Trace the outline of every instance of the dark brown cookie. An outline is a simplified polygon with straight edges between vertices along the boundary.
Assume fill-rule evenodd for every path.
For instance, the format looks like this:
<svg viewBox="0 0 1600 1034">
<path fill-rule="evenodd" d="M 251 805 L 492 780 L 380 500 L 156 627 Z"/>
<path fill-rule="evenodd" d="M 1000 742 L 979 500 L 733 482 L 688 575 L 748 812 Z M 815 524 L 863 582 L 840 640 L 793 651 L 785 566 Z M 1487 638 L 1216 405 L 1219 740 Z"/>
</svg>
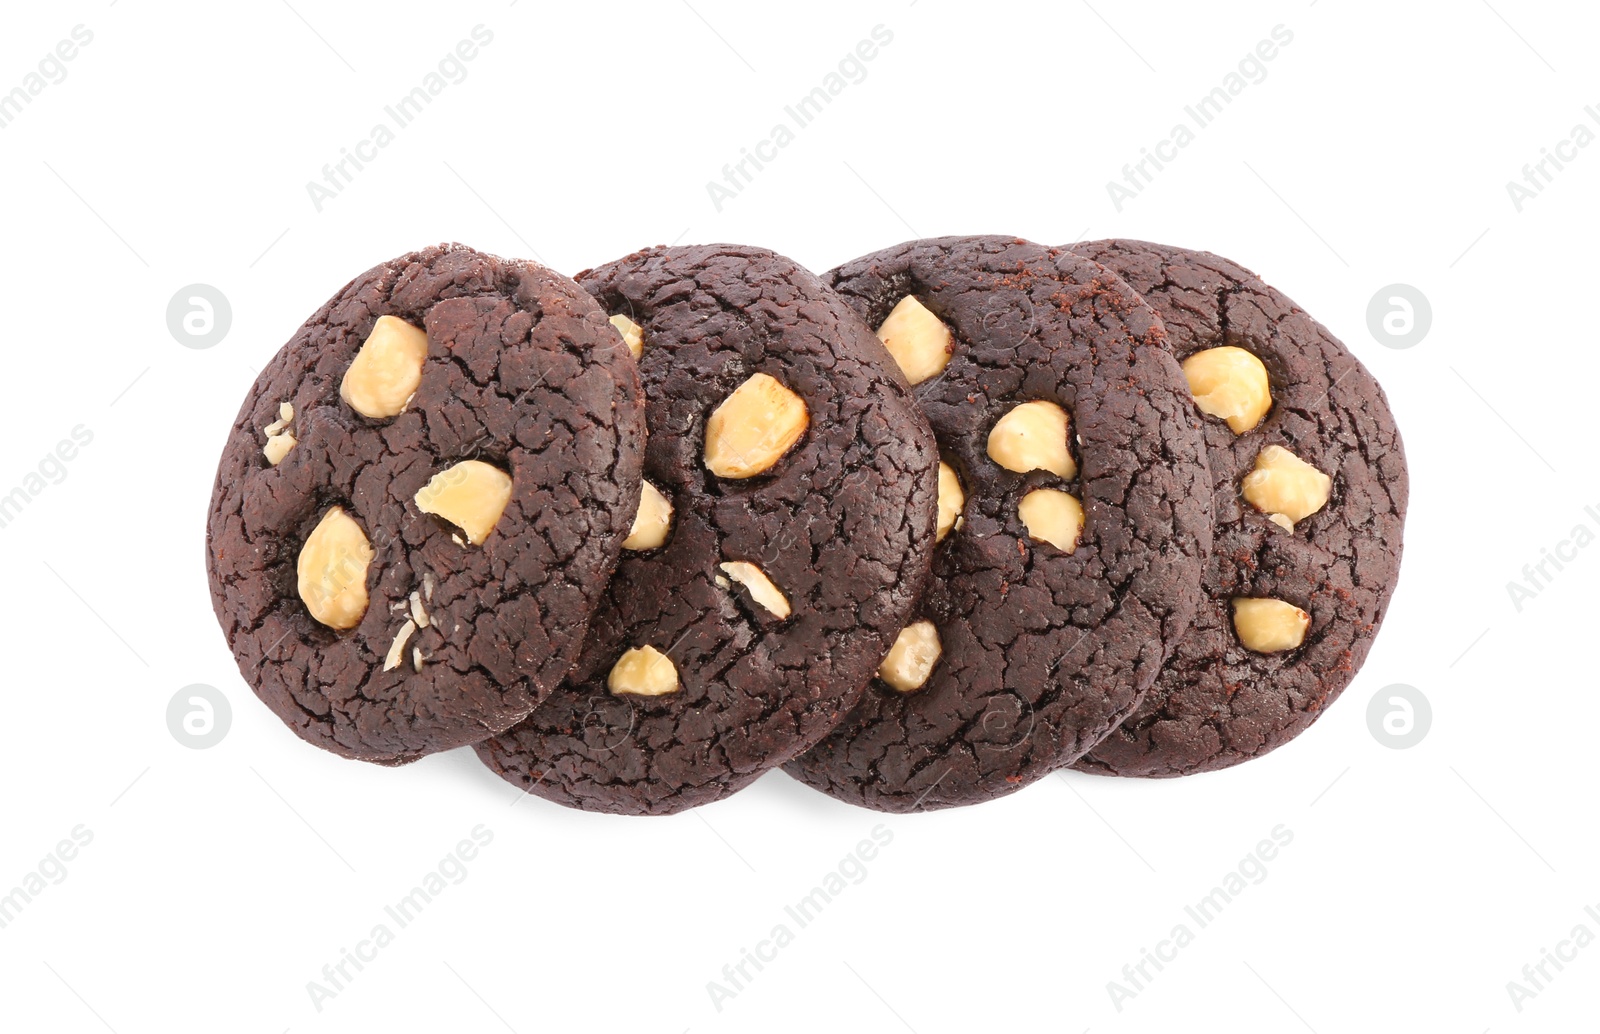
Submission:
<svg viewBox="0 0 1600 1034">
<path fill-rule="evenodd" d="M 484 761 L 511 783 L 566 806 L 628 814 L 667 814 L 723 797 L 818 741 L 852 707 L 906 619 L 925 581 L 934 534 L 937 452 L 933 437 L 879 342 L 840 300 L 794 262 L 759 248 L 716 245 L 645 250 L 578 277 L 608 311 L 635 320 L 642 332 L 641 374 L 648 403 L 647 498 L 657 489 L 674 509 L 667 525 L 641 517 L 641 532 L 666 530 L 664 544 L 624 555 L 572 677 L 517 728 L 478 746 Z"/>
<path fill-rule="evenodd" d="M 535 264 L 503 260 L 449 244 L 402 256 L 358 276 L 307 321 L 259 375 L 240 411 L 221 458 L 210 509 L 207 559 L 214 609 L 246 681 L 292 730 L 309 742 L 347 757 L 390 764 L 480 740 L 524 717 L 568 672 L 637 509 L 644 431 L 643 402 L 632 357 L 598 305 L 571 281 Z"/>
<path fill-rule="evenodd" d="M 1085 771 L 1134 776 L 1175 776 L 1222 768 L 1265 754 L 1308 728 L 1356 675 L 1381 624 L 1399 569 L 1408 480 L 1401 439 L 1379 384 L 1328 330 L 1252 272 L 1215 255 L 1135 241 L 1110 240 L 1072 246 L 1118 273 L 1162 315 L 1171 347 L 1180 361 L 1221 346 L 1242 349 L 1258 358 L 1270 387 L 1270 406 L 1258 426 L 1248 427 L 1256 412 L 1240 417 L 1238 433 L 1218 416 L 1205 417 L 1205 432 L 1215 485 L 1216 548 L 1205 578 L 1206 596 L 1190 633 L 1179 643 L 1156 684 L 1136 713 L 1076 765 Z M 1238 598 L 1280 600 L 1310 616 L 1301 645 L 1267 652 L 1247 650 L 1236 627 L 1233 601 Z M 1286 514 L 1274 519 L 1250 500 L 1269 503 L 1273 491 L 1304 508 L 1321 498 L 1320 479 L 1291 464 L 1246 488 L 1263 450 L 1276 445 L 1328 477 L 1326 503 L 1308 515 Z M 1308 485 L 1314 493 L 1310 501 L 1286 498 Z"/>
<path fill-rule="evenodd" d="M 914 241 L 845 264 L 824 277 L 875 328 L 895 311 L 899 324 L 884 328 L 890 350 L 916 381 L 913 390 L 965 495 L 960 521 L 940 544 L 919 615 L 936 631 L 942 653 L 932 667 L 892 656 L 855 711 L 822 743 L 785 770 L 839 799 L 889 812 L 981 802 L 1015 790 L 1080 755 L 1130 713 L 1159 671 L 1168 647 L 1186 631 L 1198 601 L 1201 563 L 1211 539 L 1206 467 L 1198 419 L 1155 313 L 1111 273 L 1077 255 L 1010 238 L 980 237 Z M 1053 512 L 1063 491 L 1078 499 L 1086 514 L 1079 536 Z M 928 347 L 923 336 L 934 316 L 954 333 L 950 345 Z M 1012 421 L 1020 406 L 1045 419 L 1024 430 L 1020 460 Z M 1064 411 L 1071 429 L 1050 422 Z"/>
</svg>

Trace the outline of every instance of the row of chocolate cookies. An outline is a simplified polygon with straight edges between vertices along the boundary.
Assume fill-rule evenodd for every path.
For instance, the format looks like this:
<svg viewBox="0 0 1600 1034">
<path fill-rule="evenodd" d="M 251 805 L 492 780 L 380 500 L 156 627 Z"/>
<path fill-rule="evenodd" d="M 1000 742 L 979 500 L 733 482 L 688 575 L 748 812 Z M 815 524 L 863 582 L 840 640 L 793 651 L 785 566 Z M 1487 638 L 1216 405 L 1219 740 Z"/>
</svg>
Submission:
<svg viewBox="0 0 1600 1034">
<path fill-rule="evenodd" d="M 506 779 L 564 804 L 617 813 L 670 813 L 732 793 L 776 765 L 843 799 L 892 811 L 970 803 L 1013 790 L 1105 742 L 1134 741 L 1145 767 L 1091 755 L 1103 768 L 1135 775 L 1194 770 L 1244 756 L 1237 728 L 1255 736 L 1258 753 L 1301 728 L 1343 684 L 1313 671 L 1310 647 L 1294 647 L 1286 718 L 1262 704 L 1163 689 L 1195 681 L 1182 644 L 1220 629 L 1213 612 L 1225 589 L 1216 571 L 1204 432 L 1162 325 L 1195 304 L 1169 287 L 1184 255 L 1172 252 L 1148 302 L 1094 260 L 1006 237 L 904 244 L 817 278 L 772 252 L 725 246 L 649 250 L 578 276 L 598 306 L 550 271 L 450 247 L 409 255 L 360 277 L 304 326 L 256 383 L 231 436 L 213 498 L 209 559 L 215 606 L 248 681 L 301 736 L 345 755 L 393 764 L 468 742 Z M 1328 639 L 1352 674 L 1375 627 L 1338 608 L 1348 598 L 1380 616 L 1393 573 L 1381 587 L 1381 555 L 1323 594 Z M 1359 383 L 1345 394 L 1370 401 L 1393 442 L 1393 560 L 1405 478 L 1381 395 Z M 1275 299 L 1239 270 L 1237 295 Z M 1183 350 L 1210 351 L 1202 317 Z M 1290 360 L 1273 377 L 1312 386 Z M 1332 523 L 1359 540 L 1354 514 Z M 1299 318 L 1285 301 L 1268 318 Z M 1327 420 L 1324 440 L 1352 421 Z M 1337 550 L 1332 532 L 1308 540 Z"/>
</svg>

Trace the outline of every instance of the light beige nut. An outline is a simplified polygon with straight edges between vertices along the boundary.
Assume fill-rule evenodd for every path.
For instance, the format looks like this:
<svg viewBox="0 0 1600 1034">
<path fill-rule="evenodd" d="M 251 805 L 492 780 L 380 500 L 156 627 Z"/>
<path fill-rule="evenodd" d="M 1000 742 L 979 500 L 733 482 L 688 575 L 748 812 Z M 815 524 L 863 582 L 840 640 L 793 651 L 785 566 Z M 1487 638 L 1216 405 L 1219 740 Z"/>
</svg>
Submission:
<svg viewBox="0 0 1600 1034">
<path fill-rule="evenodd" d="M 289 432 L 285 431 L 280 433 L 269 436 L 263 449 L 263 453 L 269 464 L 275 466 L 279 464 L 282 460 L 297 443 L 297 439 Z"/>
<path fill-rule="evenodd" d="M 1325 506 L 1330 496 L 1332 479 L 1280 445 L 1268 445 L 1258 454 L 1254 468 L 1242 480 L 1242 496 L 1258 509 L 1270 515 L 1280 515 L 1289 522 L 1289 530 L 1293 530 L 1293 524 L 1315 513 Z"/>
<path fill-rule="evenodd" d="M 441 517 L 460 528 L 473 545 L 481 545 L 495 526 L 511 497 L 512 481 L 509 475 L 493 465 L 477 460 L 465 460 L 431 477 L 428 483 L 415 494 L 414 501 L 421 511 Z"/>
<path fill-rule="evenodd" d="M 744 585 L 753 600 L 779 619 L 786 619 L 793 613 L 786 597 L 759 567 L 746 561 L 722 562 L 719 567 L 730 579 Z"/>
<path fill-rule="evenodd" d="M 1078 499 L 1067 492 L 1055 489 L 1037 489 L 1027 493 L 1018 504 L 1018 513 L 1030 537 L 1050 544 L 1069 554 L 1074 552 L 1080 540 L 1085 521 L 1084 511 Z"/>
<path fill-rule="evenodd" d="M 419 592 L 413 590 L 409 597 L 409 612 L 419 628 L 429 627 L 430 619 L 426 612 Z"/>
<path fill-rule="evenodd" d="M 1050 401 L 1037 400 L 1019 405 L 998 420 L 987 438 L 987 452 L 991 459 L 1007 469 L 1020 473 L 1041 469 L 1069 479 L 1076 475 L 1077 468 L 1068 446 L 1070 419 L 1065 410 Z"/>
<path fill-rule="evenodd" d="M 648 645 L 627 650 L 613 666 L 608 676 L 608 690 L 615 695 L 629 694 L 647 696 L 659 696 L 678 691 L 679 684 L 675 666 L 669 657 Z"/>
<path fill-rule="evenodd" d="M 1281 513 L 1273 513 L 1267 515 L 1270 522 L 1288 532 L 1293 532 L 1294 528 L 1294 523 Z"/>
<path fill-rule="evenodd" d="M 628 537 L 621 543 L 624 549 L 639 551 L 659 548 L 667 539 L 670 529 L 674 510 L 671 501 L 649 481 L 643 481 L 639 506 Z"/>
<path fill-rule="evenodd" d="M 1292 604 L 1273 598 L 1233 598 L 1232 603 L 1234 627 L 1241 643 L 1248 649 L 1261 654 L 1296 649 L 1302 644 L 1311 623 L 1310 615 Z"/>
<path fill-rule="evenodd" d="M 304 543 L 297 559 L 298 594 L 314 618 L 326 626 L 341 630 L 356 627 L 367 609 L 369 600 L 366 584 L 367 569 L 375 554 L 361 526 L 341 508 L 336 506 L 326 513 Z"/>
<path fill-rule="evenodd" d="M 263 454 L 271 466 L 277 466 L 293 447 L 297 444 L 297 440 L 288 429 L 293 420 L 294 410 L 292 403 L 286 401 L 279 404 L 278 419 L 270 423 L 262 429 L 268 440 L 263 448 Z"/>
<path fill-rule="evenodd" d="M 407 642 L 418 628 L 414 621 L 408 619 L 401 627 L 391 644 L 385 658 L 383 671 L 389 671 L 399 667 L 403 660 Z"/>
<path fill-rule="evenodd" d="M 942 541 L 950 531 L 959 528 L 965 501 L 964 493 L 956 471 L 943 461 L 939 465 L 937 512 L 936 541 Z"/>
<path fill-rule="evenodd" d="M 922 304 L 915 296 L 908 295 L 899 301 L 877 330 L 877 335 L 911 384 L 915 385 L 941 373 L 949 361 L 954 347 L 954 338 L 951 329 Z"/>
<path fill-rule="evenodd" d="M 396 317 L 387 315 L 380 317 L 343 377 L 340 390 L 341 398 L 361 415 L 375 419 L 392 417 L 402 413 L 420 384 L 423 363 L 427 353 L 427 332 Z"/>
<path fill-rule="evenodd" d="M 1233 346 L 1221 346 L 1196 352 L 1181 363 L 1193 399 L 1204 414 L 1224 419 L 1234 434 L 1242 434 L 1257 427 L 1272 405 L 1268 373 L 1260 359 L 1247 350 Z"/>
<path fill-rule="evenodd" d="M 412 653 L 412 659 L 414 671 L 420 673 L 423 669 L 425 657 L 419 648 L 413 648 Z"/>
<path fill-rule="evenodd" d="M 758 373 L 749 378 L 724 400 L 711 415 L 706 424 L 704 452 L 704 463 L 716 476 L 739 479 L 751 477 L 769 470 L 797 442 L 808 426 L 808 412 L 802 399 L 770 375 Z"/>
<path fill-rule="evenodd" d="M 426 572 L 423 576 L 423 594 L 425 600 L 431 602 L 436 582 L 432 572 Z"/>
<path fill-rule="evenodd" d="M 610 317 L 609 322 L 620 334 L 636 361 L 642 356 L 643 344 L 642 328 L 627 316 L 617 314 Z"/>
<path fill-rule="evenodd" d="M 292 423 L 294 410 L 292 404 L 288 402 L 280 403 L 278 419 L 263 428 L 263 433 L 270 438 L 281 433 Z"/>
<path fill-rule="evenodd" d="M 924 619 L 915 622 L 902 629 L 878 670 L 878 677 L 892 688 L 903 693 L 912 692 L 924 686 L 942 653 L 942 647 L 937 630 L 932 622 Z"/>
</svg>

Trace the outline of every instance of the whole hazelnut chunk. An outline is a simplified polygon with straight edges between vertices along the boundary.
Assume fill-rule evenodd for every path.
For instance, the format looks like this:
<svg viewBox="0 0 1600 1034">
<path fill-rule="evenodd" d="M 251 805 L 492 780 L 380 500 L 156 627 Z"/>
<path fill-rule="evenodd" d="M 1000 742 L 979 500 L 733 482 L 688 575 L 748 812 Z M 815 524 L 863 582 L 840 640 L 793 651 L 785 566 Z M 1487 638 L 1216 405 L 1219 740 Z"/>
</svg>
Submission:
<svg viewBox="0 0 1600 1034">
<path fill-rule="evenodd" d="M 705 466 L 716 476 L 737 479 L 748 478 L 769 470 L 797 442 L 808 426 L 808 412 L 802 399 L 776 379 L 765 373 L 757 373 L 746 380 L 715 409 L 706 423 L 704 458 Z"/>
<path fill-rule="evenodd" d="M 674 510 L 671 501 L 649 481 L 643 481 L 639 506 L 628 537 L 621 543 L 624 549 L 638 551 L 659 548 L 667 540 Z"/>
<path fill-rule="evenodd" d="M 671 659 L 651 646 L 647 646 L 628 649 L 611 668 L 607 682 L 609 691 L 615 695 L 661 696 L 677 691 L 679 687 L 676 669 Z"/>
<path fill-rule="evenodd" d="M 878 670 L 878 677 L 895 690 L 903 693 L 916 691 L 924 686 L 942 653 L 942 647 L 937 630 L 932 622 L 924 619 L 907 626 L 901 631 Z"/>
<path fill-rule="evenodd" d="M 1065 410 L 1050 401 L 1038 400 L 1017 405 L 997 421 L 987 438 L 987 451 L 990 458 L 1006 469 L 1020 473 L 1041 469 L 1069 479 L 1076 475 L 1077 469 L 1068 444 L 1070 420 Z"/>
<path fill-rule="evenodd" d="M 941 373 L 949 361 L 954 348 L 954 338 L 951 329 L 922 304 L 915 296 L 907 295 L 899 301 L 877 330 L 877 335 L 911 384 L 915 385 Z"/>
<path fill-rule="evenodd" d="M 413 497 L 420 511 L 441 517 L 461 529 L 473 545 L 481 545 L 494 527 L 511 497 L 512 481 L 509 475 L 493 465 L 477 460 L 466 460 L 434 475 Z"/>
<path fill-rule="evenodd" d="M 1331 478 L 1280 445 L 1268 445 L 1258 454 L 1254 467 L 1243 479 L 1241 489 L 1243 497 L 1259 510 L 1274 518 L 1281 516 L 1291 531 L 1294 524 L 1317 512 L 1325 506 L 1331 494 Z"/>
<path fill-rule="evenodd" d="M 942 541 L 950 531 L 958 527 L 965 502 L 965 496 L 959 479 L 954 469 L 942 461 L 939 465 L 937 512 L 936 541 Z"/>
<path fill-rule="evenodd" d="M 420 385 L 423 363 L 427 353 L 427 332 L 393 316 L 386 315 L 379 318 L 343 377 L 340 390 L 341 398 L 357 412 L 371 419 L 382 419 L 402 413 Z"/>
<path fill-rule="evenodd" d="M 361 526 L 341 508 L 336 506 L 329 509 L 303 544 L 297 560 L 297 592 L 314 619 L 328 627 L 343 630 L 356 627 L 367 609 L 369 601 L 366 582 L 368 568 L 375 554 Z"/>
<path fill-rule="evenodd" d="M 1281 600 L 1269 598 L 1234 598 L 1231 602 L 1235 629 L 1240 641 L 1248 649 L 1261 654 L 1297 649 L 1303 642 L 1311 623 L 1310 615 L 1296 606 Z"/>
<path fill-rule="evenodd" d="M 1221 346 L 1193 353 L 1181 365 L 1194 400 L 1203 413 L 1224 419 L 1236 436 L 1256 428 L 1272 406 L 1268 373 L 1260 359 L 1249 351 L 1235 346 Z"/>
<path fill-rule="evenodd" d="M 630 318 L 620 313 L 609 318 L 610 324 L 617 329 L 636 361 L 642 356 L 643 342 L 643 335 L 642 328 Z"/>
<path fill-rule="evenodd" d="M 718 567 L 733 581 L 742 584 L 756 603 L 781 620 L 789 617 L 792 611 L 787 598 L 757 565 L 744 561 L 723 562 Z"/>
<path fill-rule="evenodd" d="M 1074 552 L 1080 540 L 1085 521 L 1084 511 L 1078 499 L 1065 491 L 1053 489 L 1037 489 L 1027 493 L 1018 504 L 1018 513 L 1030 537 L 1048 543 L 1069 554 Z"/>
</svg>

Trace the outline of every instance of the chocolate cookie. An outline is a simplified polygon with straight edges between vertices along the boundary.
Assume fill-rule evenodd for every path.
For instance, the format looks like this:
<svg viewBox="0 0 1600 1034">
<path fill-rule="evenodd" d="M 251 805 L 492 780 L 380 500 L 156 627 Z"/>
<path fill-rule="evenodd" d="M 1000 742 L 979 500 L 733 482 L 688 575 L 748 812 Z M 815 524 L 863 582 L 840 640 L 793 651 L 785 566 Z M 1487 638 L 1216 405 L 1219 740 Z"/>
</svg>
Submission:
<svg viewBox="0 0 1600 1034">
<path fill-rule="evenodd" d="M 880 343 L 841 301 L 795 262 L 759 248 L 714 245 L 649 249 L 578 276 L 638 347 L 651 429 L 640 518 L 572 677 L 523 723 L 477 748 L 487 765 L 516 786 L 567 806 L 625 814 L 668 814 L 723 797 L 817 742 L 852 707 L 907 618 L 924 583 L 934 538 L 937 452 L 933 437 Z"/>
<path fill-rule="evenodd" d="M 1132 711 L 1159 671 L 1168 647 L 1186 631 L 1198 601 L 1201 563 L 1212 538 L 1205 491 L 1210 482 L 1196 414 L 1156 314 L 1116 277 L 1082 257 L 1011 238 L 981 237 L 914 241 L 847 263 L 825 277 L 881 336 L 909 379 L 945 455 L 942 540 L 917 621 L 904 631 L 861 703 L 825 741 L 785 769 L 806 783 L 843 800 L 888 812 L 969 804 L 1009 793 L 1082 754 Z"/>
<path fill-rule="evenodd" d="M 391 764 L 480 740 L 526 716 L 568 672 L 637 509 L 644 430 L 642 395 L 626 345 L 598 305 L 571 281 L 533 263 L 508 261 L 449 244 L 402 256 L 361 274 L 313 315 L 267 365 L 246 397 L 221 458 L 208 518 L 208 571 L 215 611 L 246 682 L 302 739 L 346 757 Z"/>
<path fill-rule="evenodd" d="M 1205 576 L 1206 596 L 1190 632 L 1178 645 L 1153 689 L 1131 718 L 1076 765 L 1081 770 L 1131 776 L 1175 776 L 1222 768 L 1265 754 L 1308 728 L 1353 678 L 1371 647 L 1398 575 L 1408 479 L 1400 437 L 1380 386 L 1328 330 L 1250 271 L 1215 255 L 1135 241 L 1110 240 L 1072 246 L 1121 275 L 1159 312 L 1202 410 L 1214 488 L 1216 547 Z"/>
</svg>

